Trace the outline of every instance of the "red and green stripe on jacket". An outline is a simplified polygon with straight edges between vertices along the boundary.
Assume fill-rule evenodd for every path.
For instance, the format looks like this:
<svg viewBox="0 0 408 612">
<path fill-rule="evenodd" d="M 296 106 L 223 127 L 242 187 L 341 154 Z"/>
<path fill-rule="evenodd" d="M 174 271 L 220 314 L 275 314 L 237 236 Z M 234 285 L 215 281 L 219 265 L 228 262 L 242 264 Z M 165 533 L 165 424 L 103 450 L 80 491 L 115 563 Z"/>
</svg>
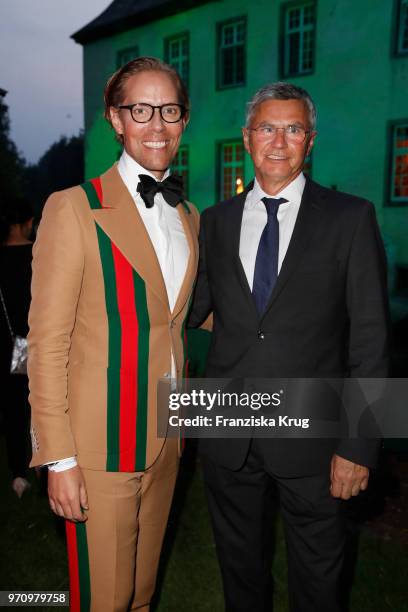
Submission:
<svg viewBox="0 0 408 612">
<path fill-rule="evenodd" d="M 146 467 L 147 430 L 148 422 L 148 381 L 150 324 L 145 283 L 144 281 L 101 227 L 96 222 L 96 229 L 104 279 L 106 309 L 108 321 L 107 413 L 107 454 L 106 471 L 123 472 L 143 471 Z M 81 185 L 87 196 L 91 209 L 104 208 L 100 179 L 96 178 Z"/>
</svg>

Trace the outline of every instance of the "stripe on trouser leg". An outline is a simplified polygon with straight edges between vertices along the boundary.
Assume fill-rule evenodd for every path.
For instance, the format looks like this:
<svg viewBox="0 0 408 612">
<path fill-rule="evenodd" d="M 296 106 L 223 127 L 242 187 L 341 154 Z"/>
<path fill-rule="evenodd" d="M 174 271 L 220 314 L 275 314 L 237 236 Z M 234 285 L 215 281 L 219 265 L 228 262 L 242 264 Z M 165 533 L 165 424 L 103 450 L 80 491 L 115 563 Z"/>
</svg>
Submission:
<svg viewBox="0 0 408 612">
<path fill-rule="evenodd" d="M 69 571 L 70 587 L 70 612 L 89 612 L 90 608 L 90 585 L 89 562 L 86 527 L 86 523 L 75 523 L 71 521 L 66 521 L 66 529 Z"/>
</svg>

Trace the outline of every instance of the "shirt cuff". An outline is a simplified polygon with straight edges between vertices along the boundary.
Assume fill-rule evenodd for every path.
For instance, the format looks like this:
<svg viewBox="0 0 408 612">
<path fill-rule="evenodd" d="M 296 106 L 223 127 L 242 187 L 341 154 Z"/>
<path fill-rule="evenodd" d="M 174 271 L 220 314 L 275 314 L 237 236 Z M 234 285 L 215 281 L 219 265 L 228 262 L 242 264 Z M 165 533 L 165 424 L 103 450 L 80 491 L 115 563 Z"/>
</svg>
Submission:
<svg viewBox="0 0 408 612">
<path fill-rule="evenodd" d="M 75 457 L 70 457 L 61 460 L 44 464 L 46 466 L 47 466 L 50 471 L 56 472 L 60 472 L 65 471 L 74 467 L 77 466 L 77 462 Z"/>
</svg>

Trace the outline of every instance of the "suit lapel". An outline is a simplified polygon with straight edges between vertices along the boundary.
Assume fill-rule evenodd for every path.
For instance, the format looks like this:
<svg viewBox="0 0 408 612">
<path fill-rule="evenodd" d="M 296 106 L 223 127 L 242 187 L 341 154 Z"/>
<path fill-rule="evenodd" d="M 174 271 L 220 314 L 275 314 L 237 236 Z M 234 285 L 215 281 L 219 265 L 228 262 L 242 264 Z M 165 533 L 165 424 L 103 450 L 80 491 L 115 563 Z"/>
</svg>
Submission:
<svg viewBox="0 0 408 612">
<path fill-rule="evenodd" d="M 172 316 L 176 316 L 183 308 L 190 295 L 193 282 L 196 275 L 198 263 L 198 243 L 197 232 L 194 225 L 193 215 L 185 210 L 184 206 L 178 205 L 177 209 L 179 213 L 189 248 L 189 258 L 184 278 L 173 311 Z"/>
<path fill-rule="evenodd" d="M 227 214 L 225 226 L 225 235 L 231 235 L 231 242 L 232 256 L 234 267 L 244 294 L 254 315 L 258 316 L 254 300 L 252 294 L 239 254 L 241 228 L 244 208 L 246 199 L 248 192 L 252 190 L 253 186 L 253 181 L 250 182 L 244 192 L 233 198 L 231 202 L 231 206 L 227 208 Z"/>
<path fill-rule="evenodd" d="M 115 165 L 101 176 L 101 180 L 104 206 L 108 208 L 96 209 L 92 210 L 95 220 L 123 254 L 132 266 L 161 301 L 168 305 L 167 291 L 157 256 L 146 229 L 134 201 L 122 180 Z"/>
<path fill-rule="evenodd" d="M 304 190 L 298 214 L 287 252 L 266 310 L 263 316 L 267 313 L 284 288 L 292 274 L 296 271 L 297 267 L 302 260 L 302 257 L 309 244 L 313 234 L 321 218 L 323 210 L 313 182 L 307 178 Z"/>
</svg>

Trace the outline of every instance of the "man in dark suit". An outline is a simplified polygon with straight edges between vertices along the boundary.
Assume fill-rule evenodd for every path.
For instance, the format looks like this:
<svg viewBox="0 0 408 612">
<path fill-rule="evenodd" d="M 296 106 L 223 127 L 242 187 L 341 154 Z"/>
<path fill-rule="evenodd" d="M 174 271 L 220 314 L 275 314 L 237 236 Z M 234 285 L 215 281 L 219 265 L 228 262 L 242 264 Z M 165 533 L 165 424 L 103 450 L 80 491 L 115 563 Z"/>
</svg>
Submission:
<svg viewBox="0 0 408 612">
<path fill-rule="evenodd" d="M 212 378 L 267 377 L 306 378 L 387 377 L 388 321 L 385 256 L 372 204 L 362 199 L 322 187 L 303 175 L 302 168 L 315 140 L 316 111 L 308 92 L 291 84 L 275 83 L 259 90 L 248 105 L 247 120 L 243 133 L 245 147 L 254 162 L 255 179 L 242 194 L 205 210 L 201 218 L 200 265 L 190 324 L 196 327 L 213 311 L 214 328 L 205 375 Z M 335 612 L 340 610 L 339 581 L 342 566 L 345 536 L 340 510 L 342 502 L 367 488 L 370 468 L 375 467 L 378 443 L 371 439 L 254 439 L 204 440 L 201 446 L 205 482 L 223 580 L 227 612 L 263 612 L 271 609 L 270 537 L 271 523 L 271 486 L 276 484 L 279 494 L 288 552 L 290 608 L 292 612 Z"/>
</svg>

